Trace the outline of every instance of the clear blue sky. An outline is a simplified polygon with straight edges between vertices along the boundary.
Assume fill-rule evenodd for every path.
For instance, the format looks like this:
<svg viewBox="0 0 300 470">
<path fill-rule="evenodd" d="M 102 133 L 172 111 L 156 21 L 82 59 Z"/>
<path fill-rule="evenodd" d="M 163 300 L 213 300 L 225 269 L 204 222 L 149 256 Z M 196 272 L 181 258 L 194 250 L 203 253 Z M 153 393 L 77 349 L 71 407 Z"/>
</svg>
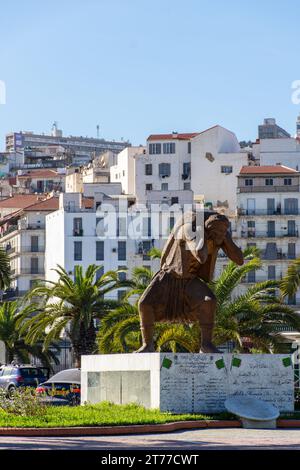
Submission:
<svg viewBox="0 0 300 470">
<path fill-rule="evenodd" d="M 188 0 L 1 0 L 0 57 L 0 80 L 5 80 L 7 91 L 7 105 L 0 105 L 0 149 L 4 149 L 4 134 L 12 130 L 32 130 L 38 132 L 48 132 L 56 119 L 65 134 L 95 136 L 98 122 L 101 136 L 110 139 L 123 137 L 135 144 L 143 143 L 149 133 L 199 131 L 218 123 L 235 132 L 240 140 L 256 137 L 258 124 L 266 117 L 275 117 L 280 125 L 294 134 L 295 122 L 300 107 L 291 103 L 291 83 L 300 78 L 300 47 L 299 30 L 300 2 L 296 0 L 281 2 L 277 0 L 218 0 L 212 1 Z"/>
</svg>

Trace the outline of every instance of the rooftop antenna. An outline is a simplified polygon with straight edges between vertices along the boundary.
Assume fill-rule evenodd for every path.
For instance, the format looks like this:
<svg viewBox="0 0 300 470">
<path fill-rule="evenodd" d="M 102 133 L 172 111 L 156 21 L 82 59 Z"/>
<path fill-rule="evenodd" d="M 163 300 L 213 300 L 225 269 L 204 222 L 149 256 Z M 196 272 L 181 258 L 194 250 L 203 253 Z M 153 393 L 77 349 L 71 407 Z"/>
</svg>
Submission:
<svg viewBox="0 0 300 470">
<path fill-rule="evenodd" d="M 97 131 L 97 137 L 99 140 L 100 132 L 100 127 L 98 123 L 96 127 Z"/>
</svg>

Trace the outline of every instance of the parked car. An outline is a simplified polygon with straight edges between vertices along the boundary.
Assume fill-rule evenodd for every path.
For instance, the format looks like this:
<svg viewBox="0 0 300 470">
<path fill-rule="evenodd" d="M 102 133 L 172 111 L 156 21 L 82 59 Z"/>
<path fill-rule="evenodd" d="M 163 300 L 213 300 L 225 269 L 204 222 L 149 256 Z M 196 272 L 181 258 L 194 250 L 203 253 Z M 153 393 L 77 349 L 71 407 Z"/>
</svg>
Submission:
<svg viewBox="0 0 300 470">
<path fill-rule="evenodd" d="M 37 394 L 39 394 L 41 399 L 44 403 L 58 406 L 61 405 L 79 405 L 80 403 L 81 380 L 80 369 L 67 369 L 59 372 L 46 381 L 40 384 L 36 389 Z"/>
<path fill-rule="evenodd" d="M 49 369 L 44 367 L 40 367 L 29 365 L 2 365 L 0 368 L 0 388 L 6 390 L 10 396 L 16 388 L 21 387 L 36 387 L 39 383 L 48 379 L 49 377 Z"/>
</svg>

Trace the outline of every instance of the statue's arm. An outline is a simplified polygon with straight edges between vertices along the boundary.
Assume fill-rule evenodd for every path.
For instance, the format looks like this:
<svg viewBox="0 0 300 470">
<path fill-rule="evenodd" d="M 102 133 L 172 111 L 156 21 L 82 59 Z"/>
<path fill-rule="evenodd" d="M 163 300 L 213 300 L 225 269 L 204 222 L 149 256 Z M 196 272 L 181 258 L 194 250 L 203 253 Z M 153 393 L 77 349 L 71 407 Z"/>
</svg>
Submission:
<svg viewBox="0 0 300 470">
<path fill-rule="evenodd" d="M 166 243 L 165 243 L 164 247 L 162 251 L 160 263 L 161 268 L 163 266 L 170 251 L 171 247 L 174 242 L 174 237 L 172 233 L 171 233 L 168 238 Z"/>
<path fill-rule="evenodd" d="M 244 259 L 242 251 L 233 241 L 231 236 L 228 232 L 221 247 L 225 254 L 227 255 L 229 259 L 236 263 L 236 264 L 241 265 L 244 263 Z"/>
</svg>

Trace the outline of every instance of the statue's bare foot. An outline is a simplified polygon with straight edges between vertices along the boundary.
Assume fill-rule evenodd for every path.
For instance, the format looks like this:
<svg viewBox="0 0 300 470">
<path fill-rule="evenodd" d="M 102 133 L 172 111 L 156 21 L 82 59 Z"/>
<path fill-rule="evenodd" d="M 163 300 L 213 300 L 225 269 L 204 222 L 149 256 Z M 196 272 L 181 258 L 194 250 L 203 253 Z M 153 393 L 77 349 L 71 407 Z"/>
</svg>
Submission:
<svg viewBox="0 0 300 470">
<path fill-rule="evenodd" d="M 137 353 L 148 353 L 155 352 L 155 349 L 153 344 L 148 344 L 150 345 L 144 344 L 146 345 L 142 345 L 142 347 L 138 349 L 138 350 L 134 352 Z"/>
<path fill-rule="evenodd" d="M 213 345 L 213 343 L 206 343 L 201 345 L 199 353 L 223 353 Z"/>
</svg>

